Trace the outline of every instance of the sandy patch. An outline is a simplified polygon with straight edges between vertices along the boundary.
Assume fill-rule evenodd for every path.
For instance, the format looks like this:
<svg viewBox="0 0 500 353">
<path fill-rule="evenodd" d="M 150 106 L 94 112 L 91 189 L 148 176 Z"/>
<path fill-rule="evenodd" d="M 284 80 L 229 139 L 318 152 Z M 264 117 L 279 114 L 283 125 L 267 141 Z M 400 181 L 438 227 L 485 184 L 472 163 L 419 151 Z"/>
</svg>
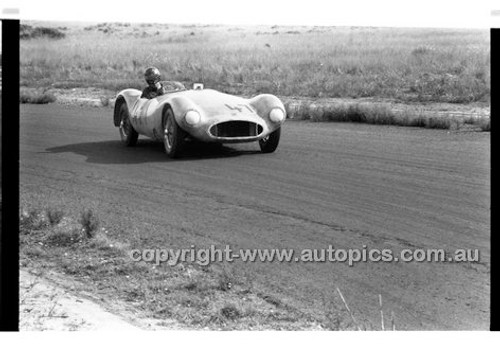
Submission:
<svg viewBox="0 0 500 353">
<path fill-rule="evenodd" d="M 20 270 L 20 318 L 19 323 L 20 331 L 35 331 L 54 330 L 58 331 L 103 330 L 135 331 L 143 329 L 153 330 L 160 329 L 180 329 L 179 325 L 174 322 L 168 322 L 151 319 L 143 318 L 128 310 L 119 304 L 106 302 L 106 308 L 98 303 L 101 299 L 84 292 L 79 294 L 75 293 L 78 288 L 68 280 L 65 284 L 57 283 L 64 279 L 60 275 L 54 274 L 42 277 L 26 270 Z"/>
<path fill-rule="evenodd" d="M 46 279 L 27 272 L 22 270 L 20 273 L 20 331 L 33 330 L 57 330 L 61 331 L 84 330 L 137 330 L 140 328 L 133 325 L 122 318 L 107 311 L 99 305 L 87 299 L 81 298 L 58 286 Z"/>
</svg>

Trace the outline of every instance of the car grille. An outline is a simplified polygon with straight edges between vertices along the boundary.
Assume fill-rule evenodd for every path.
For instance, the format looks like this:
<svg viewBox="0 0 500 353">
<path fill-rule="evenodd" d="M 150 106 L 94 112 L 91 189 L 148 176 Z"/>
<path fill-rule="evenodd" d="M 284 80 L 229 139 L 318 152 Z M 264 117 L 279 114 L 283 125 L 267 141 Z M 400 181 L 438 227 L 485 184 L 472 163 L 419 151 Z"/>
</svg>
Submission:
<svg viewBox="0 0 500 353">
<path fill-rule="evenodd" d="M 230 121 L 221 123 L 215 125 L 210 128 L 210 132 L 213 136 L 218 137 L 253 137 L 257 136 L 262 133 L 263 127 L 256 123 L 244 121 Z"/>
</svg>

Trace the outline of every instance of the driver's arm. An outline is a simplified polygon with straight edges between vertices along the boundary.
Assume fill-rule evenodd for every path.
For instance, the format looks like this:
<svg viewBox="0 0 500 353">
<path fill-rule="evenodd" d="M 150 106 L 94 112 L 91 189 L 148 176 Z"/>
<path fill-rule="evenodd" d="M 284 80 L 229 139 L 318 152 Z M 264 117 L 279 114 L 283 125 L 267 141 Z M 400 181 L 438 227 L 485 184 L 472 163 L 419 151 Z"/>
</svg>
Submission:
<svg viewBox="0 0 500 353">
<path fill-rule="evenodd" d="M 145 98 L 149 99 L 149 87 L 146 87 L 143 91 L 141 97 L 139 98 Z"/>
</svg>

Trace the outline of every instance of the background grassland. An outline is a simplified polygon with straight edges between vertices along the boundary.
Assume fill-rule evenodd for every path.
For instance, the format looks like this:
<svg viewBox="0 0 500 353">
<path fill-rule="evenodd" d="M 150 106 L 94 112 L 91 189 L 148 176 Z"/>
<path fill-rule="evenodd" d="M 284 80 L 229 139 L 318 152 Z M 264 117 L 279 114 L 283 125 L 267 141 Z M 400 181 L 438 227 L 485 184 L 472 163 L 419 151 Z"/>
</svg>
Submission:
<svg viewBox="0 0 500 353">
<path fill-rule="evenodd" d="M 38 38 L 21 41 L 21 86 L 44 88 L 98 87 L 115 90 L 131 87 L 142 88 L 144 69 L 150 65 L 158 66 L 166 79 L 180 81 L 185 83 L 202 82 L 208 87 L 235 94 L 248 95 L 264 92 L 284 96 L 355 98 L 364 97 L 390 98 L 405 102 L 442 102 L 455 103 L 490 102 L 490 40 L 488 30 L 442 29 L 409 29 L 330 27 L 256 27 L 173 25 L 155 24 L 101 23 L 86 26 L 82 24 L 58 28 L 67 35 L 61 39 Z"/>
</svg>

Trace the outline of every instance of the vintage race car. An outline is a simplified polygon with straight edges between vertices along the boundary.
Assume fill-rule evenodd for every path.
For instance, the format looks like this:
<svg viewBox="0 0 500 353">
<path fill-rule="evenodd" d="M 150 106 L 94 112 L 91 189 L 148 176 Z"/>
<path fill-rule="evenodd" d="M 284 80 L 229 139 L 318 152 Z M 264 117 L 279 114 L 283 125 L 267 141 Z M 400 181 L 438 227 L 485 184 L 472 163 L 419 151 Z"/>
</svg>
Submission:
<svg viewBox="0 0 500 353">
<path fill-rule="evenodd" d="M 166 153 L 169 157 L 175 158 L 180 155 L 187 140 L 192 139 L 205 142 L 228 143 L 238 143 L 258 141 L 262 152 L 267 153 L 274 152 L 279 144 L 281 130 L 281 126 L 286 117 L 286 111 L 283 104 L 276 96 L 268 94 L 261 94 L 251 99 L 247 99 L 209 89 L 203 89 L 202 85 L 194 84 L 195 89 L 186 90 L 182 84 L 176 83 L 173 89 L 161 96 L 151 99 L 140 98 L 142 92 L 135 89 L 126 89 L 118 93 L 115 103 L 114 112 L 114 125 L 119 128 L 122 142 L 127 146 L 132 146 L 136 144 L 139 134 L 163 142 Z"/>
</svg>

